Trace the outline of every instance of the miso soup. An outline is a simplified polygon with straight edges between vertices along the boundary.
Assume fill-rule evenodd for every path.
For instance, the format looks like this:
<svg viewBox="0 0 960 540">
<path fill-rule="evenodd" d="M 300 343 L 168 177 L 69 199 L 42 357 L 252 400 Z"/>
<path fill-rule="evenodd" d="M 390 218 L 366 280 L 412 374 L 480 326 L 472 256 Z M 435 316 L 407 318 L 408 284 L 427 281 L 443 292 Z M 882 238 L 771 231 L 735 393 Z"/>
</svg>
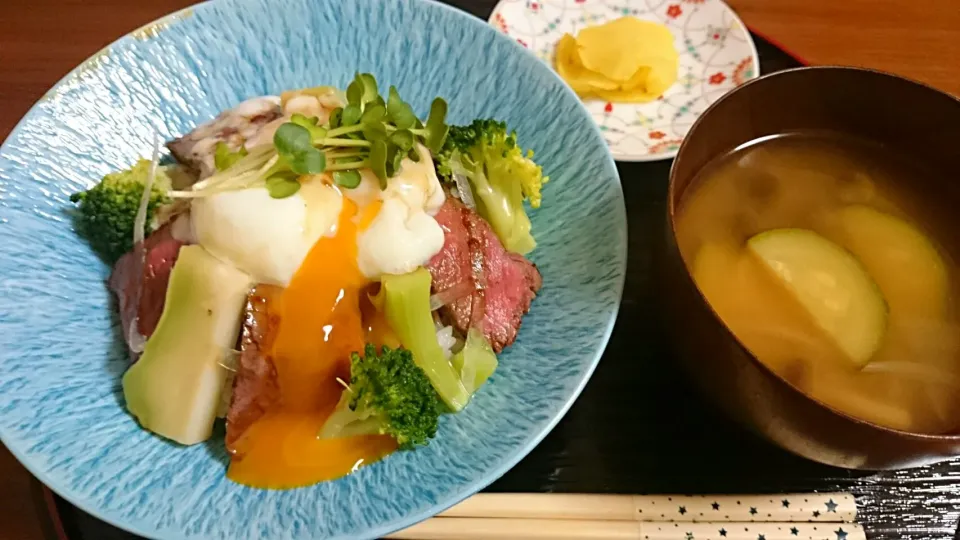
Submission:
<svg viewBox="0 0 960 540">
<path fill-rule="evenodd" d="M 822 133 L 790 134 L 752 142 L 706 166 L 685 193 L 678 208 L 676 232 L 681 253 L 705 299 L 744 346 L 766 366 L 815 399 L 846 414 L 894 429 L 930 434 L 952 432 L 960 428 L 960 337 L 957 305 L 956 226 L 951 226 L 951 208 L 943 193 L 925 193 L 917 179 L 934 173 L 897 156 L 895 151 L 863 141 Z"/>
</svg>

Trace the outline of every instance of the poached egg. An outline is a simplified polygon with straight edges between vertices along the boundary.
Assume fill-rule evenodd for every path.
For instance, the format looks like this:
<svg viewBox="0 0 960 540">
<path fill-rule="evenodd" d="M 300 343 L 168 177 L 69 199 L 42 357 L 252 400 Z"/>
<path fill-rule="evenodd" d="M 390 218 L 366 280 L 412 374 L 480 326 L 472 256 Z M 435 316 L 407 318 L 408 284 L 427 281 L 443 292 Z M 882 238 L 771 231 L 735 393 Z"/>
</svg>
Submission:
<svg viewBox="0 0 960 540">
<path fill-rule="evenodd" d="M 419 147 L 420 161 L 406 159 L 384 190 L 370 170 L 361 171 L 361 184 L 352 190 L 338 187 L 326 173 L 301 178 L 299 192 L 284 199 L 272 199 L 264 187 L 227 192 L 196 200 L 190 213 L 195 237 L 211 254 L 235 265 L 260 283 L 284 287 L 273 307 L 275 326 L 261 351 L 275 366 L 281 399 L 238 439 L 227 476 L 243 485 L 266 488 L 292 488 L 342 476 L 359 466 L 379 459 L 397 447 L 390 436 L 371 435 L 323 440 L 316 436 L 336 406 L 343 388 L 339 380 L 350 380 L 350 353 L 363 350 L 365 344 L 400 346 L 385 317 L 368 300 L 369 286 L 386 274 L 403 274 L 425 264 L 443 248 L 444 234 L 434 217 L 446 199 L 427 149 Z"/>
<path fill-rule="evenodd" d="M 335 237 L 338 233 L 338 222 L 346 197 L 356 205 L 359 228 L 356 233 L 357 265 L 366 278 L 376 282 L 385 274 L 404 274 L 425 264 L 443 248 L 443 231 L 433 217 L 443 204 L 445 197 L 428 150 L 420 145 L 420 161 L 405 159 L 398 173 L 388 180 L 386 189 L 381 189 L 377 178 L 368 170 L 361 171 L 361 184 L 355 189 L 340 189 L 327 174 L 302 177 L 300 190 L 292 196 L 281 199 L 271 198 L 266 189 L 259 187 L 226 192 L 194 201 L 191 216 L 195 238 L 213 255 L 231 263 L 252 276 L 258 282 L 286 287 L 320 237 Z"/>
</svg>

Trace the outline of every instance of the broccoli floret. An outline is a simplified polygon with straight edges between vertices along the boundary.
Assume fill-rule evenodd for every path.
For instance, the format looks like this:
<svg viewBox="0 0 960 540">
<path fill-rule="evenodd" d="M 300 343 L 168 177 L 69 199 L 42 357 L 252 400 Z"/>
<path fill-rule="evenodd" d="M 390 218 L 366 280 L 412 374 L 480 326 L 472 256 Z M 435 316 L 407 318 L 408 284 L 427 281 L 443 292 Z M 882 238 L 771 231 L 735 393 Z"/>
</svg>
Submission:
<svg viewBox="0 0 960 540">
<path fill-rule="evenodd" d="M 368 344 L 362 356 L 354 352 L 351 358 L 351 380 L 349 386 L 344 390 L 336 410 L 326 422 L 320 432 L 320 438 L 331 438 L 373 434 L 386 434 L 395 438 L 400 449 L 410 449 L 427 444 L 436 434 L 440 414 L 445 411 L 445 407 L 424 372 L 414 363 L 412 353 L 404 348 L 391 349 L 385 346 L 378 352 L 375 346 Z"/>
<path fill-rule="evenodd" d="M 81 232 L 86 236 L 91 245 L 108 263 L 112 264 L 124 254 L 132 250 L 134 224 L 152 162 L 144 159 L 139 161 L 130 169 L 106 175 L 97 185 L 88 190 L 71 195 L 70 200 L 79 204 L 78 218 Z M 171 180 L 161 167 L 158 167 L 147 209 L 147 223 L 145 227 L 145 234 L 149 234 L 151 226 L 149 216 L 153 216 L 158 207 L 169 202 L 166 193 L 171 189 Z"/>
<path fill-rule="evenodd" d="M 515 132 L 509 132 L 505 123 L 490 119 L 478 119 L 465 126 L 452 126 L 443 148 L 438 154 L 436 160 L 438 173 L 446 180 L 451 181 L 455 173 L 462 174 L 468 178 L 474 193 L 478 211 L 491 225 L 505 247 L 511 251 L 526 254 L 536 246 L 530 231 L 530 223 L 523 204 L 526 199 L 532 208 L 539 208 L 542 200 L 541 187 L 549 179 L 543 175 L 541 167 L 534 162 L 532 150 L 525 152 L 518 146 Z"/>
</svg>

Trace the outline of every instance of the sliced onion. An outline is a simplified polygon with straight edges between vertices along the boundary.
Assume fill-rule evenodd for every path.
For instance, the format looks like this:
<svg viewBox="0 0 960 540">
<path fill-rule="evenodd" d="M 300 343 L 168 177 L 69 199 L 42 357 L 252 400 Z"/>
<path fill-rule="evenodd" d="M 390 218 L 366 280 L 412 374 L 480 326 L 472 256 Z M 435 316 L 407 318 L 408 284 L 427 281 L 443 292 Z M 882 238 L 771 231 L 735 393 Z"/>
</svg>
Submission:
<svg viewBox="0 0 960 540">
<path fill-rule="evenodd" d="M 480 329 L 482 330 L 483 326 L 483 322 L 485 315 L 485 298 L 483 294 L 477 294 L 473 296 L 471 307 L 470 327 Z"/>
<path fill-rule="evenodd" d="M 220 361 L 218 361 L 218 365 L 227 372 L 236 372 L 238 368 L 239 360 L 242 353 L 238 350 L 230 349 L 222 356 Z"/>
<path fill-rule="evenodd" d="M 139 259 L 141 269 L 145 263 L 145 253 L 143 249 L 143 243 L 145 236 L 146 215 L 152 189 L 155 179 L 159 161 L 159 137 L 155 131 L 153 142 L 153 152 L 151 160 L 151 166 L 144 187 L 134 224 L 133 239 L 134 252 Z M 130 323 L 127 334 L 127 342 L 130 349 L 134 354 L 138 355 L 143 352 L 147 339 L 139 332 L 139 317 L 135 316 Z M 139 288 L 135 301 L 139 304 Z"/>
<path fill-rule="evenodd" d="M 235 184 L 237 178 L 243 178 L 250 174 L 257 173 L 272 157 L 276 156 L 276 147 L 270 142 L 248 149 L 248 155 L 242 158 L 227 170 L 218 172 L 194 184 L 188 189 L 180 191 L 172 191 L 168 194 L 173 198 L 184 197 L 197 197 L 204 196 L 209 193 L 214 193 L 222 184 L 229 185 Z"/>
<path fill-rule="evenodd" d="M 128 329 L 127 342 L 130 349 L 133 353 L 138 355 L 144 351 L 147 339 L 140 333 L 138 327 L 139 317 L 135 317 L 131 322 Z"/>
<path fill-rule="evenodd" d="M 431 311 L 435 311 L 446 305 L 454 302 L 473 293 L 475 289 L 473 284 L 465 281 L 454 286 L 434 294 L 430 296 L 430 307 Z"/>
<path fill-rule="evenodd" d="M 151 165 L 141 198 L 140 203 L 135 219 L 133 237 L 133 245 L 136 246 L 144 242 L 147 213 L 152 189 L 155 179 L 159 162 L 159 136 L 154 132 L 153 151 Z"/>
<path fill-rule="evenodd" d="M 472 210 L 476 210 L 476 205 L 472 190 L 467 177 L 459 172 L 455 172 L 453 175 L 457 188 L 459 198 L 464 204 L 466 206 Z"/>
<path fill-rule="evenodd" d="M 226 352 L 218 363 L 218 366 L 222 368 L 224 372 L 224 382 L 221 388 L 220 401 L 218 405 L 216 416 L 219 418 L 225 418 L 229 410 L 232 399 L 235 379 L 237 375 L 238 364 L 241 351 L 231 349 Z"/>
<path fill-rule="evenodd" d="M 932 385 L 945 385 L 960 389 L 960 381 L 957 377 L 950 373 L 931 365 L 923 364 L 917 362 L 888 360 L 890 361 L 872 362 L 863 367 L 861 371 L 867 373 L 889 373 Z"/>
</svg>

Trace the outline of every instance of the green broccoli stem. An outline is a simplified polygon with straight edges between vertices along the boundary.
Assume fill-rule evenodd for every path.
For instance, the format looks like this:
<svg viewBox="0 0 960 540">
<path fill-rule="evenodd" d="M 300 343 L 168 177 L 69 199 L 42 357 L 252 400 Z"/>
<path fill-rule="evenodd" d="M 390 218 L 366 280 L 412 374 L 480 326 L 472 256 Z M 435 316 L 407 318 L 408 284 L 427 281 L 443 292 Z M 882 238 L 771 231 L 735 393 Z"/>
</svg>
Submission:
<svg viewBox="0 0 960 540">
<path fill-rule="evenodd" d="M 322 439 L 341 438 L 365 435 L 378 435 L 384 432 L 385 426 L 382 420 L 377 417 L 368 416 L 368 411 L 356 411 L 350 406 L 353 399 L 353 392 L 349 387 L 344 389 L 337 406 L 332 414 L 327 419 L 319 432 L 318 437 Z"/>
<path fill-rule="evenodd" d="M 481 387 L 495 371 L 498 365 L 498 360 L 490 344 L 481 331 L 475 328 L 469 328 L 464 348 L 453 356 L 451 362 L 455 369 L 459 372 L 461 381 L 471 395 Z"/>
<path fill-rule="evenodd" d="M 486 164 L 482 164 L 476 171 L 467 174 L 474 191 L 480 215 L 489 222 L 506 249 L 524 255 L 535 247 L 535 242 L 530 232 L 531 224 L 523 206 L 523 200 L 520 185 L 509 181 L 498 184 L 494 184 L 486 173 Z"/>
<path fill-rule="evenodd" d="M 429 302 L 431 283 L 430 273 L 422 267 L 415 271 L 404 275 L 385 275 L 382 280 L 382 293 L 384 297 L 384 309 L 388 322 L 404 346 L 412 352 L 415 363 L 423 370 L 441 398 L 453 412 L 457 412 L 467 405 L 470 395 L 460 380 L 459 374 L 445 357 L 437 339 Z"/>
</svg>

